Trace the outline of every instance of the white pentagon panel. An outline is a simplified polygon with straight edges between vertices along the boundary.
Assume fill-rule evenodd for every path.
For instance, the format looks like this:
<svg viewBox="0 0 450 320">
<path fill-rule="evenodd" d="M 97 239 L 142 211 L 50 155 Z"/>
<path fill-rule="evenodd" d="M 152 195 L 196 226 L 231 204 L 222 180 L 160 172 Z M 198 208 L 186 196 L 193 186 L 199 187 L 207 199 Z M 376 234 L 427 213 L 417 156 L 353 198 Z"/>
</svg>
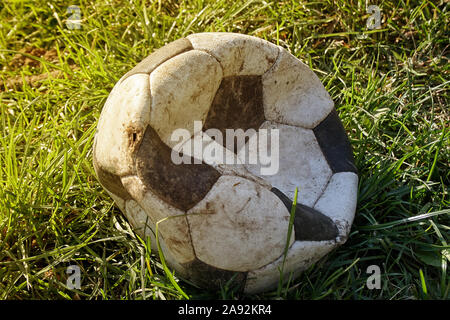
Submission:
<svg viewBox="0 0 450 320">
<path fill-rule="evenodd" d="M 198 50 L 204 50 L 216 58 L 220 63 L 223 68 L 223 77 L 241 75 L 261 75 L 271 68 L 277 58 L 279 52 L 277 46 L 267 41 L 251 36 L 233 33 L 198 33 L 187 37 L 191 42 L 194 48 Z"/>
<path fill-rule="evenodd" d="M 153 225 L 159 222 L 158 227 L 158 232 L 165 240 L 166 244 L 170 246 L 173 254 L 179 263 L 191 262 L 194 258 L 194 253 L 192 249 L 192 245 L 190 240 L 189 229 L 186 218 L 185 213 L 178 209 L 173 207 L 159 198 L 149 190 L 146 190 L 142 182 L 137 176 L 129 176 L 121 179 L 124 186 L 130 194 L 137 202 L 141 208 L 145 211 Z"/>
<path fill-rule="evenodd" d="M 262 76 L 264 110 L 266 119 L 277 122 L 312 129 L 322 121 L 333 108 L 334 104 L 320 80 L 310 68 L 284 49 L 280 47 L 280 54 L 274 66 L 266 73 Z"/>
<path fill-rule="evenodd" d="M 197 258 L 210 265 L 219 268 L 234 271 L 246 271 L 258 268 L 278 258 L 282 253 L 286 244 L 289 219 L 289 213 L 283 203 L 270 191 L 250 181 L 239 177 L 229 176 L 221 176 L 205 198 L 188 212 L 188 220 L 191 233 L 192 241 Z M 293 241 L 294 234 L 290 240 Z"/>
<path fill-rule="evenodd" d="M 155 228 L 145 211 L 139 205 L 136 201 L 132 200 L 128 200 L 126 203 L 127 211 L 123 211 L 130 222 L 132 226 L 135 231 L 144 241 L 146 237 L 150 237 L 150 242 L 152 253 L 159 257 L 159 253 L 155 233 Z M 184 268 L 179 262 L 172 251 L 170 247 L 167 246 L 163 237 L 159 234 L 158 241 L 165 260 L 167 264 L 179 271 L 183 274 L 185 274 Z"/>
<path fill-rule="evenodd" d="M 222 78 L 222 69 L 218 62 L 210 55 L 204 52 L 196 50 L 192 50 L 175 56 L 155 69 L 150 75 L 150 84 L 152 100 L 150 123 L 164 143 L 171 147 L 177 143 L 171 140 L 172 133 L 177 129 L 187 129 L 193 136 L 194 130 L 194 121 L 203 121 L 206 117 Z"/>
<path fill-rule="evenodd" d="M 184 162 L 191 157 L 193 158 L 189 160 L 193 163 L 202 163 L 202 161 L 215 169 L 223 175 L 231 175 L 243 177 L 249 180 L 257 183 L 265 187 L 270 189 L 271 185 L 263 179 L 250 173 L 236 154 L 225 147 L 221 144 L 210 137 L 209 135 L 202 131 L 201 131 L 194 134 L 194 136 L 183 143 L 174 147 L 173 150 L 183 153 Z"/>
<path fill-rule="evenodd" d="M 340 172 L 333 175 L 323 194 L 317 202 L 314 208 L 330 218 L 334 221 L 338 228 L 341 241 L 345 241 L 348 233 L 349 233 L 354 217 L 357 203 L 358 183 L 358 176 L 352 172 Z"/>
<path fill-rule="evenodd" d="M 184 277 L 188 274 L 188 270 L 180 263 L 180 260 L 178 260 L 171 247 L 167 245 L 163 237 L 161 235 L 158 240 L 162 252 L 166 263 L 170 271 L 175 271 L 175 276 L 180 276 Z M 152 244 L 152 249 L 157 257 L 159 258 L 159 252 L 156 246 L 156 242 L 155 233 L 153 232 L 150 237 Z M 153 249 L 153 242 L 155 247 Z M 190 260 L 186 262 L 191 262 Z"/>
<path fill-rule="evenodd" d="M 121 211 L 121 212 L 125 212 L 125 200 L 123 199 L 111 192 L 106 189 L 105 190 L 114 201 Z"/>
<path fill-rule="evenodd" d="M 337 245 L 332 241 L 295 241 L 289 249 L 287 254 L 283 271 L 283 280 L 287 281 L 291 275 L 295 279 L 300 273 L 304 271 L 333 249 Z M 283 256 L 275 261 L 259 269 L 255 270 L 249 272 L 244 290 L 245 293 L 252 294 L 276 288 L 277 287 L 280 275 L 280 271 L 284 257 Z"/>
<path fill-rule="evenodd" d="M 325 188 L 332 174 L 332 172 L 317 142 L 314 134 L 312 130 L 286 125 L 273 123 L 266 121 L 261 125 L 260 129 L 267 129 L 267 146 L 268 153 L 278 150 L 278 172 L 273 175 L 261 175 L 262 169 L 269 165 L 262 165 L 259 160 L 257 165 L 246 164 L 247 169 L 253 174 L 259 176 L 269 182 L 274 187 L 281 191 L 293 201 L 295 190 L 298 186 L 298 202 L 305 205 L 312 207 Z M 272 145 L 271 133 L 274 128 L 278 130 L 279 149 Z M 242 152 L 252 152 L 247 147 L 241 149 L 239 156 L 243 158 Z M 273 139 L 273 143 L 276 143 L 276 139 Z M 257 153 L 262 151 L 252 151 Z M 276 154 L 273 159 L 275 160 Z"/>
<path fill-rule="evenodd" d="M 202 131 L 194 133 L 194 136 L 186 141 L 181 146 L 172 148 L 176 151 L 180 152 L 185 156 L 192 157 L 192 162 L 198 164 L 203 162 L 218 170 L 221 174 L 225 171 L 227 167 L 234 167 L 234 170 L 246 170 L 243 166 L 236 154 L 226 148 L 218 142 L 211 138 L 209 135 Z"/>
<path fill-rule="evenodd" d="M 96 146 L 94 151 L 98 164 L 102 169 L 120 176 L 132 173 L 133 161 L 132 156 L 136 149 L 147 125 L 150 119 L 150 110 L 151 100 L 150 93 L 149 76 L 145 74 L 137 74 L 127 78 L 122 82 L 118 82 L 110 94 L 102 111 L 98 124 L 98 128 L 102 128 L 96 134 Z"/>
<path fill-rule="evenodd" d="M 126 207 L 124 211 L 125 215 L 129 221 L 134 230 L 143 238 L 150 233 L 151 229 L 149 229 L 152 224 L 152 222 L 148 216 L 145 212 L 139 205 L 136 201 L 132 200 L 125 201 Z"/>
</svg>

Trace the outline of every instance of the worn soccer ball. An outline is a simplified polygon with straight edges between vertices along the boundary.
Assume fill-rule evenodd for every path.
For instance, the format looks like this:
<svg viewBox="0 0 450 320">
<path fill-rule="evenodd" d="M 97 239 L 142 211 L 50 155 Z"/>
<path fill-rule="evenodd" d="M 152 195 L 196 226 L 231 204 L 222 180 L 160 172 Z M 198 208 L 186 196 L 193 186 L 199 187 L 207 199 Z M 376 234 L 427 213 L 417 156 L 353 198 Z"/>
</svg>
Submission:
<svg viewBox="0 0 450 320">
<path fill-rule="evenodd" d="M 245 293 L 256 293 L 275 288 L 282 273 L 285 280 L 296 276 L 346 240 L 355 214 L 358 178 L 349 141 L 329 95 L 318 78 L 310 68 L 281 47 L 255 37 L 231 33 L 199 33 L 170 43 L 154 52 L 121 78 L 112 90 L 102 110 L 94 142 L 93 159 L 95 171 L 101 184 L 115 201 L 134 229 L 142 237 L 150 237 L 153 250 L 157 250 L 157 238 L 166 262 L 177 276 L 205 288 L 217 288 L 226 284 L 239 286 Z M 255 151 L 263 137 L 267 139 L 274 171 L 263 171 L 271 164 L 266 161 L 248 161 L 245 151 Z M 248 133 L 242 143 L 231 147 L 216 137 L 226 135 L 229 129 Z M 296 186 L 299 190 L 295 213 L 290 221 L 291 210 Z M 174 132 L 184 132 L 184 141 L 174 140 Z M 220 161 L 217 154 L 234 161 Z"/>
</svg>

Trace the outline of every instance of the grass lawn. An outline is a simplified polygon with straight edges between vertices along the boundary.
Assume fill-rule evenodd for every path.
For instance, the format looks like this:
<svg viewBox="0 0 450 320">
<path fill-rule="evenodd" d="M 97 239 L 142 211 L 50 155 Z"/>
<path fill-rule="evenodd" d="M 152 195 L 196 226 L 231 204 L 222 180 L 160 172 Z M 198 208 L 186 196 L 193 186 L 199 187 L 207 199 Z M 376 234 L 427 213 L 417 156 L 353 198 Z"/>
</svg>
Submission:
<svg viewBox="0 0 450 320">
<path fill-rule="evenodd" d="M 227 288 L 217 292 L 208 292 L 178 280 L 179 289 L 173 284 L 153 252 L 133 234 L 130 226 L 96 179 L 92 164 L 92 145 L 98 117 L 110 90 L 122 75 L 154 50 L 173 40 L 196 32 L 213 31 L 237 32 L 257 36 L 282 46 L 306 63 L 315 71 L 331 95 L 352 143 L 360 178 L 357 214 L 348 241 L 280 290 L 250 297 L 256 299 L 449 299 L 450 283 L 447 269 L 450 258 L 449 235 L 450 132 L 449 127 L 449 37 L 450 3 L 446 1 L 371 1 L 381 9 L 381 28 L 369 30 L 365 24 L 372 14 L 366 12 L 366 1 L 141 1 L 136 0 L 122 1 L 23 1 L 3 0 L 0 6 L 0 299 L 154 299 L 243 298 Z M 81 290 L 71 290 L 66 287 L 67 267 L 75 264 L 81 268 Z M 72 4 L 78 4 L 81 16 L 81 29 L 71 29 L 65 24 L 70 15 L 66 9 Z M 381 289 L 369 289 L 365 283 L 370 275 L 366 270 L 376 264 L 381 270 Z"/>
</svg>

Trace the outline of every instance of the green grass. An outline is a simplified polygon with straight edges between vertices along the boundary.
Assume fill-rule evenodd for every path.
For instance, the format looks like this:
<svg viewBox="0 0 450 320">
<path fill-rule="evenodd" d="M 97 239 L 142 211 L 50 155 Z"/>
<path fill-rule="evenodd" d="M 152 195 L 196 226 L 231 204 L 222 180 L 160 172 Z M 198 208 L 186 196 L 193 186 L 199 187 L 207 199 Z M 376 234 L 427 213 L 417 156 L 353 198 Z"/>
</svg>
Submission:
<svg viewBox="0 0 450 320">
<path fill-rule="evenodd" d="M 448 299 L 450 287 L 447 266 L 450 259 L 449 239 L 449 49 L 449 3 L 445 1 L 372 1 L 382 9 L 381 29 L 366 31 L 366 1 L 173 1 L 73 1 L 81 7 L 82 30 L 69 30 L 66 25 L 68 1 L 23 1 L 4 0 L 0 5 L 0 299 L 184 299 L 178 287 L 192 299 L 243 298 L 227 286 L 218 292 L 206 292 L 176 278 L 176 286 L 146 242 L 137 238 L 126 221 L 96 180 L 92 165 L 92 143 L 98 117 L 109 91 L 122 75 L 155 49 L 169 42 L 192 33 L 206 31 L 229 31 L 254 35 L 282 46 L 311 66 L 331 94 L 353 146 L 360 178 L 357 214 L 347 243 L 324 258 L 283 289 L 248 298 L 319 299 Z M 66 268 L 73 263 L 81 267 L 81 290 L 68 290 Z M 381 268 L 381 289 L 368 290 L 366 269 L 372 264 Z"/>
</svg>

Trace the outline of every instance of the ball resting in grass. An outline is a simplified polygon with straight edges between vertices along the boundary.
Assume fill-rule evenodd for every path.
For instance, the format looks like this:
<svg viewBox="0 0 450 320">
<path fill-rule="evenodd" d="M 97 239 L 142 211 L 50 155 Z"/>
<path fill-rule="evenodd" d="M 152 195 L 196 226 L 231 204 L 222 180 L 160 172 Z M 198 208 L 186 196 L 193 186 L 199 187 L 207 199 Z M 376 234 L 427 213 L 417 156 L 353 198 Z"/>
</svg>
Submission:
<svg viewBox="0 0 450 320">
<path fill-rule="evenodd" d="M 279 283 L 281 269 L 284 279 L 296 276 L 346 240 L 355 214 L 358 178 L 349 141 L 329 95 L 316 75 L 303 63 L 284 49 L 262 39 L 233 33 L 199 33 L 177 40 L 157 50 L 124 75 L 113 88 L 102 110 L 94 143 L 93 162 L 99 181 L 115 201 L 140 237 L 150 237 L 153 250 L 157 250 L 157 241 L 167 264 L 178 276 L 202 287 L 216 289 L 226 284 L 236 286 L 248 294 L 273 289 Z M 268 164 L 262 160 L 262 145 L 271 154 L 270 160 L 277 160 L 276 170 L 263 171 Z M 243 133 L 242 143 L 228 144 L 224 140 L 231 131 L 233 140 Z M 298 202 L 291 220 L 291 210 L 296 186 L 299 190 Z M 174 139 L 174 133 L 184 129 L 185 140 Z M 218 154 L 233 161 L 220 161 Z M 213 162 L 210 153 L 212 149 L 215 153 Z"/>
</svg>

